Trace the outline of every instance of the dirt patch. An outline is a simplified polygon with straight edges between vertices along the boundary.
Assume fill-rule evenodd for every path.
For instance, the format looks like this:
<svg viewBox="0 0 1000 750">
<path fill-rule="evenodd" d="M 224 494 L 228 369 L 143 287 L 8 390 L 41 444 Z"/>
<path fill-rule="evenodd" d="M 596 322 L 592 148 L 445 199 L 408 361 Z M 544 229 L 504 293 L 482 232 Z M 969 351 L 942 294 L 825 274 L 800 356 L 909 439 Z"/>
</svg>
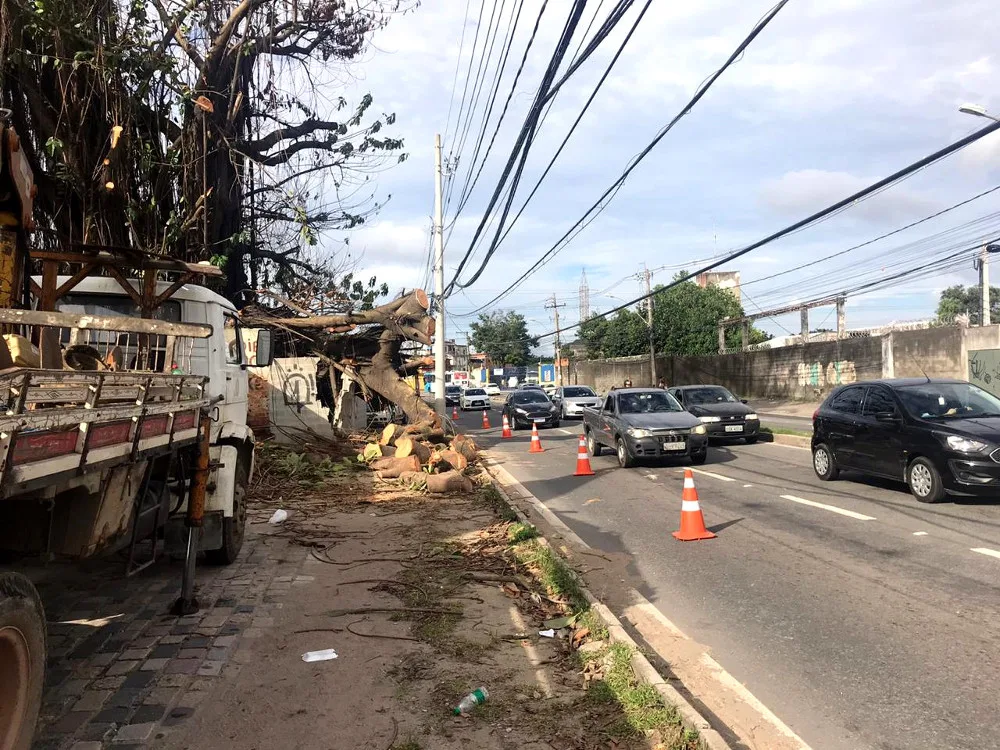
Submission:
<svg viewBox="0 0 1000 750">
<path fill-rule="evenodd" d="M 311 557 L 287 598 L 268 637 L 242 646 L 235 656 L 239 666 L 224 682 L 224 690 L 205 695 L 196 712 L 157 743 L 163 748 L 374 748 L 378 750 L 430 748 L 523 748 L 529 750 L 583 748 L 696 748 L 697 739 L 684 734 L 675 715 L 653 692 L 638 684 L 620 647 L 606 645 L 600 623 L 582 608 L 574 578 L 537 545 L 534 528 L 514 521 L 495 493 L 483 489 L 471 496 L 423 496 L 373 478 L 340 456 L 316 463 L 270 450 L 252 495 L 252 517 L 271 537 L 285 537 L 311 547 Z M 463 696 L 480 687 L 488 689 L 488 700 L 464 717 L 451 713 Z M 304 664 L 303 652 L 333 648 L 338 659 Z M 269 527 L 265 521 L 280 506 L 290 513 L 286 523 Z M 551 627 L 553 638 L 538 635 Z M 303 467 L 323 465 L 322 473 Z"/>
</svg>

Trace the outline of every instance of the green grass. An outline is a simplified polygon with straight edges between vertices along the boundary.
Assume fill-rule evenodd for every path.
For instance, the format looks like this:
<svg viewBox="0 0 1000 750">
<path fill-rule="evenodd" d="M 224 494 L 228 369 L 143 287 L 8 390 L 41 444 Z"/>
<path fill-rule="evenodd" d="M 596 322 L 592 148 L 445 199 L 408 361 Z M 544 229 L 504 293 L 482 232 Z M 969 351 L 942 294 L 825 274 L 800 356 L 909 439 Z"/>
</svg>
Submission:
<svg viewBox="0 0 1000 750">
<path fill-rule="evenodd" d="M 589 608 L 589 603 L 584 595 L 578 578 L 560 557 L 549 547 L 532 540 L 515 546 L 515 554 L 523 564 L 537 568 L 539 580 L 551 594 L 565 597 L 569 602 L 573 612 L 583 612 Z"/>
<path fill-rule="evenodd" d="M 496 514 L 504 521 L 515 522 L 519 520 L 517 515 L 507 502 L 496 486 L 491 483 L 483 487 L 480 494 L 484 502 L 491 507 Z"/>
<path fill-rule="evenodd" d="M 510 524 L 508 528 L 508 540 L 510 544 L 518 544 L 539 537 L 540 533 L 534 525 L 517 521 Z"/>
<path fill-rule="evenodd" d="M 579 628 L 585 628 L 589 629 L 591 638 L 597 640 L 607 640 L 609 636 L 607 627 L 597 614 L 592 609 L 588 609 L 579 615 L 576 623 Z"/>
<path fill-rule="evenodd" d="M 780 427 L 773 427 L 763 426 L 759 429 L 761 433 L 776 434 L 789 435 L 803 437 L 812 437 L 812 432 L 808 432 Z"/>
<path fill-rule="evenodd" d="M 401 743 L 394 743 L 390 748 L 390 750 L 422 750 L 422 746 L 415 738 L 409 738 Z"/>
</svg>

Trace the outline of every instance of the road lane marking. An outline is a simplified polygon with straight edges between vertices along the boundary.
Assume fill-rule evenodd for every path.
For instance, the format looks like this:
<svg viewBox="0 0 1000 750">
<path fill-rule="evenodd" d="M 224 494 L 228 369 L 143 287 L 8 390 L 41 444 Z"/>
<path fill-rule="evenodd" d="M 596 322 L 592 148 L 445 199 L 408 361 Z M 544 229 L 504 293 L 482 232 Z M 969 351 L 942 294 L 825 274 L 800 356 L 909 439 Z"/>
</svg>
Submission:
<svg viewBox="0 0 1000 750">
<path fill-rule="evenodd" d="M 753 486 L 752 484 L 744 484 L 743 487 L 745 488 L 749 488 Z"/>
<path fill-rule="evenodd" d="M 928 532 L 924 531 L 919 531 L 917 532 L 913 532 L 914 537 L 915 536 L 923 536 L 928 535 Z"/>
<path fill-rule="evenodd" d="M 987 548 L 971 548 L 971 551 L 997 558 L 1000 558 L 1000 551 L 994 550 Z"/>
<path fill-rule="evenodd" d="M 571 436 L 575 434 L 573 431 L 570 431 L 565 429 L 559 428 L 558 431 L 563 434 L 569 435 Z"/>
<path fill-rule="evenodd" d="M 730 482 L 736 481 L 735 479 L 725 476 L 711 472 L 695 468 L 691 468 L 691 471 L 699 474 L 711 477 L 717 479 L 721 481 Z"/>
<path fill-rule="evenodd" d="M 817 502 L 791 495 L 781 495 L 781 498 L 805 505 L 830 511 L 836 513 L 859 520 L 876 520 L 876 518 L 849 510 L 830 505 Z"/>
</svg>

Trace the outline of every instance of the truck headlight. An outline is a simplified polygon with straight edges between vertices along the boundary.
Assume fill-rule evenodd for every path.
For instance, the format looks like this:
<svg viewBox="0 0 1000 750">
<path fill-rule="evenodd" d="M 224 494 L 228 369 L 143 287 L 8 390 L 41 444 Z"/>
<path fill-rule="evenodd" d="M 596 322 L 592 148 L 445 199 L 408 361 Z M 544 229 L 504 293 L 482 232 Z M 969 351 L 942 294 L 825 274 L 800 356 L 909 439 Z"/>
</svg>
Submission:
<svg viewBox="0 0 1000 750">
<path fill-rule="evenodd" d="M 745 416 L 745 420 L 758 420 L 758 415 L 755 413 L 750 413 Z"/>
<path fill-rule="evenodd" d="M 956 435 L 949 435 L 946 439 L 947 446 L 954 450 L 966 453 L 981 453 L 986 451 L 989 445 L 984 442 Z"/>
<path fill-rule="evenodd" d="M 635 428 L 627 428 L 627 433 L 630 437 L 637 438 L 646 438 L 651 436 L 652 434 L 650 430 Z"/>
<path fill-rule="evenodd" d="M 721 417 L 715 416 L 702 416 L 698 419 L 703 423 L 716 423 L 721 421 Z"/>
<path fill-rule="evenodd" d="M 704 424 L 701 424 L 696 426 L 692 429 L 692 433 L 695 434 L 702 435 L 706 434 L 707 430 Z"/>
</svg>

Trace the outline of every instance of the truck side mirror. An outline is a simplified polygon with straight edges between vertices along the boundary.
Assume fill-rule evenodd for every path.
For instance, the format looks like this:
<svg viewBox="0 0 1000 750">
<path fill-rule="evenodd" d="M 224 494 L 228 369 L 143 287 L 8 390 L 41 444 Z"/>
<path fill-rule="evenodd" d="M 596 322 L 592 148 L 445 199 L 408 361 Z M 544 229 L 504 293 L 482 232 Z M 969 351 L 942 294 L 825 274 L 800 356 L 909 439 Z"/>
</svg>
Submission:
<svg viewBox="0 0 1000 750">
<path fill-rule="evenodd" d="M 273 333 L 271 329 L 265 328 L 258 330 L 256 351 L 253 366 L 258 367 L 269 367 L 273 360 Z"/>
</svg>

